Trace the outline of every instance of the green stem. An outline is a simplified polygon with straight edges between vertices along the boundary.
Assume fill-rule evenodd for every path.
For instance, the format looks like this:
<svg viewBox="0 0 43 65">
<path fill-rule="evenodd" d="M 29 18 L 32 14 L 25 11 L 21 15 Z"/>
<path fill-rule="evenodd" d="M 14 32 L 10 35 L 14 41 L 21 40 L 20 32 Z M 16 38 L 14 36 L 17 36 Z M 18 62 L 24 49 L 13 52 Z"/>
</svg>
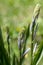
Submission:
<svg viewBox="0 0 43 65">
<path fill-rule="evenodd" d="M 33 38 L 34 32 L 35 22 L 35 18 L 32 24 L 32 30 L 31 41 L 32 41 L 31 46 L 31 65 L 33 65 L 33 46 L 34 36 Z"/>
</svg>

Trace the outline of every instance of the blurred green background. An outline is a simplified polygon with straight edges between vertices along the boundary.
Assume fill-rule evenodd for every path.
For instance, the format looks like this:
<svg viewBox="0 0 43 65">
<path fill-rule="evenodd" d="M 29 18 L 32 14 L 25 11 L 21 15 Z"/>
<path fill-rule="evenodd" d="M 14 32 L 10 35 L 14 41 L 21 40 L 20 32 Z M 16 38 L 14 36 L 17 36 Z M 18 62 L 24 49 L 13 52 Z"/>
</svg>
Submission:
<svg viewBox="0 0 43 65">
<path fill-rule="evenodd" d="M 41 6 L 40 14 L 38 19 L 39 27 L 37 35 L 38 33 L 38 35 L 43 34 L 43 0 L 0 0 L 0 25 L 2 29 L 3 38 L 5 43 L 5 47 L 7 51 L 8 46 L 7 48 L 6 34 L 6 26 L 8 26 L 10 30 L 10 34 L 12 38 L 13 38 L 15 39 L 10 41 L 11 45 L 10 44 L 11 50 L 11 58 L 12 60 L 12 56 L 14 52 L 15 52 L 18 58 L 19 54 L 17 41 L 18 33 L 22 30 L 23 26 L 27 26 L 28 24 L 32 22 L 32 17 L 34 8 L 38 2 Z M 30 55 L 29 52 L 25 59 L 24 64 L 25 65 L 29 65 L 30 63 Z M 30 45 L 30 40 L 31 39 L 27 40 L 27 47 L 31 46 Z M 39 64 L 39 65 L 43 65 L 43 56 Z"/>
</svg>

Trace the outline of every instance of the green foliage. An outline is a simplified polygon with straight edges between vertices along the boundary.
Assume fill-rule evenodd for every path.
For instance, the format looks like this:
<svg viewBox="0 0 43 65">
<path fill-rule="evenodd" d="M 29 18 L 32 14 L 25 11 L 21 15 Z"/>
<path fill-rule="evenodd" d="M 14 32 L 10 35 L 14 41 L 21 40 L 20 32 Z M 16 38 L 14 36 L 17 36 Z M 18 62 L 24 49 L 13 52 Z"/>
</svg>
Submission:
<svg viewBox="0 0 43 65">
<path fill-rule="evenodd" d="M 30 35 L 29 37 L 30 33 L 29 28 L 29 25 L 26 25 L 31 22 L 31 18 L 33 14 L 32 15 L 34 7 L 37 3 L 39 3 L 41 4 L 41 10 L 40 15 L 38 21 L 38 26 L 39 24 L 38 30 L 36 36 L 37 34 L 36 39 L 39 34 L 39 39 L 41 35 L 42 37 L 42 38 L 40 42 L 40 44 L 38 40 L 39 47 L 38 45 L 38 49 L 37 49 L 35 54 L 33 54 L 34 56 L 34 60 L 33 61 L 34 65 L 35 65 L 40 58 L 41 53 L 43 44 L 42 45 L 43 41 L 42 43 L 43 35 L 43 13 L 42 15 L 43 11 L 43 1 L 41 0 L 0 0 L 0 25 L 1 29 L 0 38 L 0 57 L 1 61 L 0 65 L 11 65 L 9 64 L 15 65 L 19 65 L 20 63 L 20 53 L 17 42 L 18 38 L 18 33 L 21 31 L 18 32 L 16 29 L 20 27 L 20 31 L 22 29 L 25 24 L 26 27 L 24 36 L 23 40 L 25 37 L 25 44 L 22 46 L 24 46 L 22 51 L 20 52 L 22 52 L 21 55 L 25 52 L 26 48 L 31 46 L 30 42 L 31 43 Z M 30 62 L 30 57 L 28 56 L 27 60 L 26 58 L 25 60 L 25 56 L 23 57 L 21 63 L 22 61 L 21 65 L 22 63 L 23 65 L 23 60 L 25 64 L 24 65 L 26 64 L 29 65 L 31 61 Z M 9 30 L 10 40 L 9 44 L 10 42 L 10 45 L 8 45 L 7 38 L 7 33 L 5 32 L 7 32 L 6 28 L 8 25 Z M 8 51 L 8 47 L 10 49 L 10 53 Z M 40 65 L 40 63 L 43 64 L 43 63 L 40 62 L 39 64 Z M 43 57 L 42 60 L 43 62 Z M 28 62 L 26 61 L 29 60 Z M 30 53 L 31 53 L 30 51 L 29 55 Z M 38 52 L 39 51 L 41 52 Z M 10 55 L 10 58 L 9 56 Z"/>
<path fill-rule="evenodd" d="M 0 61 L 1 59 L 0 65 L 5 65 L 3 64 L 8 65 L 10 65 L 10 61 L 8 56 L 8 52 L 7 54 L 5 47 L 4 49 L 4 44 L 2 34 L 1 27 L 0 30 Z M 4 64 L 4 62 L 5 62 L 5 63 Z"/>
<path fill-rule="evenodd" d="M 40 44 L 38 47 L 37 51 L 35 52 L 33 64 L 35 65 L 39 59 L 43 48 L 43 41 L 40 41 L 39 45 Z"/>
</svg>

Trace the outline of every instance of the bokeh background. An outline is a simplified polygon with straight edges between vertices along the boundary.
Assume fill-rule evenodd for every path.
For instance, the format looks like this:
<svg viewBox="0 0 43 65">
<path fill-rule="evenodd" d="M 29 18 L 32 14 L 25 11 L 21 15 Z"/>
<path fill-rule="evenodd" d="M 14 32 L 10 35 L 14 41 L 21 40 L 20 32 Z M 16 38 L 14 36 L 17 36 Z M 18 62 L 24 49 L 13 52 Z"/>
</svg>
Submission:
<svg viewBox="0 0 43 65">
<path fill-rule="evenodd" d="M 19 54 L 17 41 L 18 33 L 22 30 L 23 26 L 27 26 L 28 24 L 32 22 L 32 18 L 34 9 L 37 3 L 39 3 L 41 5 L 40 14 L 38 19 L 39 27 L 37 35 L 38 33 L 38 35 L 43 34 L 43 0 L 0 0 L 0 25 L 2 29 L 3 38 L 5 43 L 5 47 L 7 51 L 8 45 L 7 47 L 6 34 L 6 26 L 8 26 L 10 30 L 10 33 L 11 37 L 15 40 L 12 40 L 10 41 L 11 45 L 10 43 L 11 51 L 11 61 L 12 59 L 13 53 L 15 52 L 18 58 L 19 56 Z M 25 57 L 24 64 L 22 65 L 29 65 L 30 63 L 30 53 L 28 53 Z M 28 41 L 27 39 L 27 48 L 30 47 L 30 37 Z M 39 64 L 37 65 L 43 65 L 43 56 Z"/>
</svg>

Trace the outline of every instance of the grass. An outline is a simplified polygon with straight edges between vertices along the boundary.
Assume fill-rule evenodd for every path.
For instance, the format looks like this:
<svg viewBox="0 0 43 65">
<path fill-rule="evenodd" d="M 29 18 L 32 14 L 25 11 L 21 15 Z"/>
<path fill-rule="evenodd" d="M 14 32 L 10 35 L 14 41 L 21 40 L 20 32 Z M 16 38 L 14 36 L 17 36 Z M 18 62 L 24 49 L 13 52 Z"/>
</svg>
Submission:
<svg viewBox="0 0 43 65">
<path fill-rule="evenodd" d="M 6 50 L 9 51 L 7 50 L 8 46 L 7 48 L 6 35 L 6 26 L 9 26 L 10 30 L 10 33 L 11 37 L 14 37 L 14 39 L 18 37 L 18 34 L 20 30 L 19 29 L 22 29 L 24 25 L 25 27 L 27 23 L 27 26 L 29 22 L 30 24 L 32 20 L 33 10 L 35 5 L 39 2 L 41 5 L 41 10 L 40 15 L 38 21 L 39 23 L 40 21 L 39 26 L 39 28 L 37 33 L 38 35 L 43 34 L 43 13 L 42 15 L 43 11 L 43 1 L 39 0 L 41 1 L 37 0 L 39 1 L 35 0 L 0 0 L 0 25 L 2 29 L 3 33 L 3 37 L 5 45 Z M 10 43 L 11 41 L 10 45 L 11 49 L 11 59 L 13 54 L 14 54 L 14 51 L 17 56 L 18 58 L 19 56 L 19 52 L 18 47 L 17 40 L 13 40 L 13 43 L 11 39 Z M 30 55 L 28 52 L 28 55 L 26 59 L 24 61 L 24 65 L 27 65 L 25 64 L 29 65 L 30 63 Z M 31 44 L 30 40 L 31 39 L 27 40 L 27 47 L 30 47 L 30 42 Z M 39 64 L 40 65 L 41 64 L 42 65 L 43 63 L 43 57 Z M 18 27 L 18 30 L 17 29 Z M 41 31 L 42 31 L 42 32 L 41 33 Z"/>
</svg>

